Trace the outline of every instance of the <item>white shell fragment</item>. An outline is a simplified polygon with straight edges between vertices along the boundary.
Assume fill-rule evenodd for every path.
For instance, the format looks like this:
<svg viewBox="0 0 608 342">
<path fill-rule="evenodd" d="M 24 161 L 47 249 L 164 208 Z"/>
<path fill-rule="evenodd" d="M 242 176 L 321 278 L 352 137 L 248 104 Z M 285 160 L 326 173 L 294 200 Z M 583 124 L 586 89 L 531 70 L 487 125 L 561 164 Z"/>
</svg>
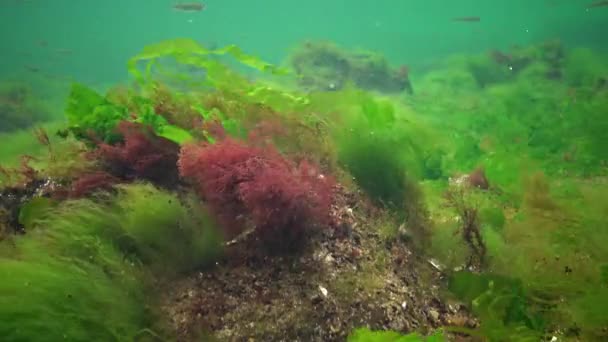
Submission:
<svg viewBox="0 0 608 342">
<path fill-rule="evenodd" d="M 441 271 L 443 270 L 443 266 L 435 260 L 433 259 L 429 259 L 428 261 L 433 267 L 439 271 Z"/>
<path fill-rule="evenodd" d="M 328 296 L 328 290 L 322 286 L 320 285 L 319 284 L 319 289 L 325 298 L 326 297 Z"/>
</svg>

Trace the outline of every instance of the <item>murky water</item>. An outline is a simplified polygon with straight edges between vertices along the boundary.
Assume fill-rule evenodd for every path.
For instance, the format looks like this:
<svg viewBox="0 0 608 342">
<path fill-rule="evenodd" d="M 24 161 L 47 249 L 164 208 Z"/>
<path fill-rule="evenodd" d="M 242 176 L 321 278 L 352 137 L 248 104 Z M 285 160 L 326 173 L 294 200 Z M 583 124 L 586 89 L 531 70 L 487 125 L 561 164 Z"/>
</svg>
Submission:
<svg viewBox="0 0 608 342">
<path fill-rule="evenodd" d="M 604 341 L 608 339 L 608 182 L 608 40 L 608 2 L 568 0 L 502 1 L 377 0 L 277 1 L 210 0 L 203 2 L 144 1 L 0 0 L 0 142 L 0 280 L 0 321 L 0 341 L 168 339 L 193 341 L 209 335 L 222 340 L 344 340 L 357 328 L 429 335 L 445 340 L 536 341 Z M 349 340 L 359 341 L 374 333 L 361 330 Z M 390 335 L 377 335 L 378 341 L 392 340 Z"/>
</svg>

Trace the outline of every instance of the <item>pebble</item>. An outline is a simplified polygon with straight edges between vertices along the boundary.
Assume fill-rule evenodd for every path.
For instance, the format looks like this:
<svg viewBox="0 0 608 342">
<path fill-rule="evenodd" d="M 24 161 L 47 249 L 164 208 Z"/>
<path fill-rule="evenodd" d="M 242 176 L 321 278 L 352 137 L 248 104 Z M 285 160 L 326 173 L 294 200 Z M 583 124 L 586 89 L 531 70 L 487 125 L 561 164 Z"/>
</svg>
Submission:
<svg viewBox="0 0 608 342">
<path fill-rule="evenodd" d="M 428 311 L 428 314 L 431 320 L 435 323 L 439 322 L 439 312 L 433 309 L 432 309 Z"/>
</svg>

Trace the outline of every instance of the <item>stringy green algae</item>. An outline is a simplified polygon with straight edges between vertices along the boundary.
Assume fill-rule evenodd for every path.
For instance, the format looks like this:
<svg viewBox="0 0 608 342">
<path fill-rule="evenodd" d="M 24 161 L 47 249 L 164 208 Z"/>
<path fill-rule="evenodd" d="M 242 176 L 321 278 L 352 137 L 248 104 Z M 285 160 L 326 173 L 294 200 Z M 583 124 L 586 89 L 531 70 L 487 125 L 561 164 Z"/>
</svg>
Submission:
<svg viewBox="0 0 608 342">
<path fill-rule="evenodd" d="M 173 195 L 156 189 L 150 185 L 123 186 L 111 205 L 89 200 L 72 200 L 55 205 L 37 206 L 40 210 L 29 210 L 23 219 L 36 222 L 27 234 L 2 243 L 0 258 L 0 294 L 0 336 L 9 341 L 23 341 L 40 340 L 41 336 L 50 341 L 69 340 L 128 341 L 153 325 L 149 304 L 148 269 L 161 278 L 206 263 L 219 251 L 219 241 L 205 217 L 200 214 L 194 214 Z"/>
<path fill-rule="evenodd" d="M 137 333 L 146 323 L 145 302 L 139 278 L 139 268 L 130 264 L 109 238 L 118 233 L 120 217 L 101 206 L 87 200 L 67 202 L 49 213 L 27 236 L 17 237 L 12 241 L 3 241 L 0 263 L 0 274 L 3 280 L 0 284 L 0 336 L 11 341 L 30 341 L 44 339 L 49 341 L 72 340 L 126 340 Z"/>
</svg>

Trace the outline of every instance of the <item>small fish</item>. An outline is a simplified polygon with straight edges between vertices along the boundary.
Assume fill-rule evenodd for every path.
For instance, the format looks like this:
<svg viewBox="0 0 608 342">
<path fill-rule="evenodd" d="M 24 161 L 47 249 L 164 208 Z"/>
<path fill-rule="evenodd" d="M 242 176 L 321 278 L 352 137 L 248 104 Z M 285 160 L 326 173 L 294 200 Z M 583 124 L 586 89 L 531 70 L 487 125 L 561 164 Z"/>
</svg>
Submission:
<svg viewBox="0 0 608 342">
<path fill-rule="evenodd" d="M 608 0 L 605 0 L 601 1 L 597 1 L 592 3 L 588 5 L 587 6 L 588 10 L 590 8 L 604 7 L 608 7 Z"/>
<path fill-rule="evenodd" d="M 33 73 L 37 73 L 41 71 L 41 69 L 35 66 L 29 65 L 24 65 L 24 68 L 29 71 Z"/>
<path fill-rule="evenodd" d="M 452 21 L 459 22 L 480 22 L 480 17 L 476 16 L 468 16 L 464 17 L 458 17 L 452 18 Z"/>
<path fill-rule="evenodd" d="M 59 48 L 60 49 L 55 49 L 55 53 L 63 55 L 69 55 L 73 53 L 73 51 L 69 49 Z"/>
<path fill-rule="evenodd" d="M 180 3 L 177 3 L 172 7 L 176 10 L 187 12 L 199 12 L 205 9 L 206 6 L 203 3 L 199 2 L 184 2 Z"/>
</svg>

